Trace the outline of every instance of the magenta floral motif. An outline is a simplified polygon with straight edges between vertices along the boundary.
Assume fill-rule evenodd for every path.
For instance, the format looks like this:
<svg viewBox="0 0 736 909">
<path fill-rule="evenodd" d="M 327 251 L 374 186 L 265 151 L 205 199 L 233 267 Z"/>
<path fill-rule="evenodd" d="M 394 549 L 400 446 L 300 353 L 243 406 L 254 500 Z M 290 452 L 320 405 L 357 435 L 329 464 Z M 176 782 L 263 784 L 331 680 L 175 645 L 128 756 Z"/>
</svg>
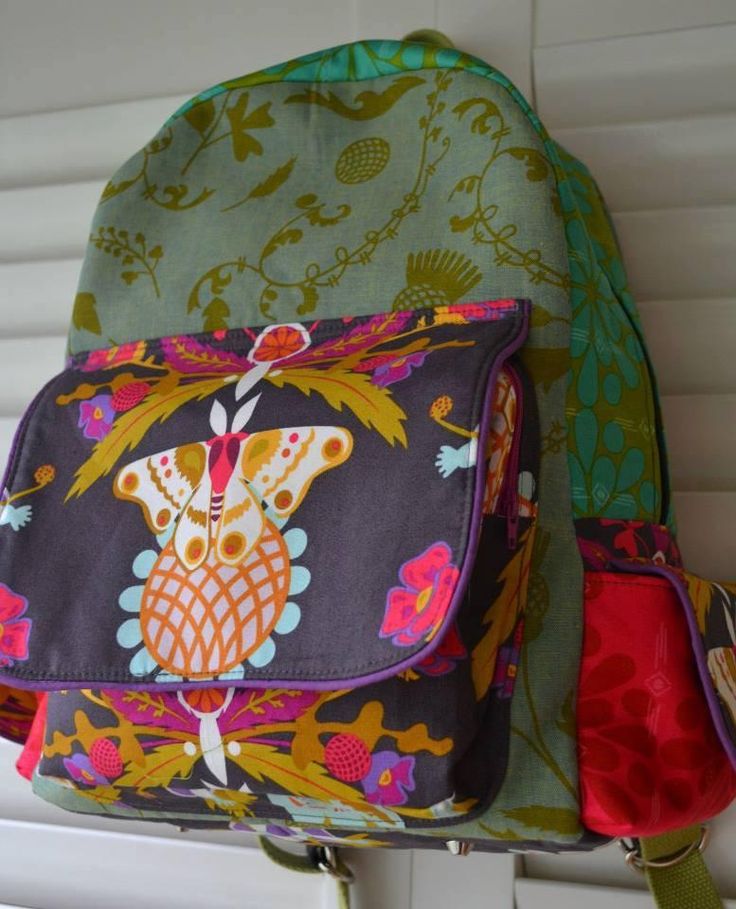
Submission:
<svg viewBox="0 0 736 909">
<path fill-rule="evenodd" d="M 145 349 L 145 342 L 139 341 L 134 341 L 110 348 L 104 348 L 91 351 L 87 354 L 86 359 L 80 368 L 86 372 L 108 369 L 121 364 L 139 359 Z"/>
<path fill-rule="evenodd" d="M 409 377 L 415 368 L 422 366 L 428 354 L 424 352 L 417 352 L 398 357 L 390 353 L 367 359 L 356 367 L 357 372 L 373 372 L 371 380 L 374 384 L 380 387 L 386 387 Z"/>
<path fill-rule="evenodd" d="M 403 586 L 391 588 L 388 593 L 384 618 L 379 634 L 381 638 L 391 638 L 394 645 L 402 647 L 410 647 L 422 642 L 429 642 L 441 627 L 449 609 L 459 576 L 459 570 L 452 562 L 452 551 L 446 543 L 441 541 L 433 544 L 419 556 L 404 563 L 398 573 Z"/>
<path fill-rule="evenodd" d="M 585 566 L 592 570 L 605 570 L 612 560 L 626 558 L 644 560 L 676 567 L 681 566 L 681 556 L 674 540 L 666 527 L 648 522 L 609 519 L 578 519 L 576 523 L 578 544 Z"/>
<path fill-rule="evenodd" d="M 415 785 L 413 774 L 416 760 L 410 756 L 401 756 L 394 752 L 386 750 L 373 754 L 371 769 L 362 782 L 367 801 L 372 804 L 388 806 L 395 806 L 405 804 L 408 799 L 407 792 L 414 791 Z"/>
<path fill-rule="evenodd" d="M 27 660 L 29 654 L 28 645 L 32 622 L 29 618 L 22 618 L 28 606 L 27 599 L 11 590 L 7 585 L 0 583 L 0 667 L 10 667 L 17 661 Z"/>
<path fill-rule="evenodd" d="M 225 700 L 217 704 L 216 693 L 208 701 L 207 692 L 226 694 L 227 689 L 196 688 L 181 692 L 181 698 L 174 692 L 137 692 L 112 689 L 107 692 L 115 711 L 137 725 L 151 725 L 182 732 L 199 734 L 200 715 L 220 709 Z M 291 722 L 303 714 L 319 698 L 319 692 L 291 690 L 261 690 L 242 688 L 233 691 L 232 698 L 218 718 L 218 727 L 223 734 L 260 725 Z"/>
<path fill-rule="evenodd" d="M 167 363 L 175 369 L 185 374 L 208 373 L 221 373 L 225 375 L 247 373 L 254 365 L 247 357 L 226 349 L 214 347 L 200 342 L 195 337 L 183 335 L 163 338 L 161 342 L 161 349 Z"/>
<path fill-rule="evenodd" d="M 291 358 L 288 366 L 318 365 L 321 360 L 346 357 L 388 340 L 395 335 L 401 333 L 414 316 L 413 312 L 401 312 L 388 315 L 379 315 L 361 322 L 345 334 L 331 338 Z M 319 330 L 317 322 L 312 329 L 318 335 Z"/>
<path fill-rule="evenodd" d="M 87 401 L 80 402 L 78 426 L 83 430 L 83 435 L 87 438 L 100 441 L 110 432 L 115 416 L 115 411 L 112 405 L 112 395 L 106 394 L 99 394 Z"/>
</svg>

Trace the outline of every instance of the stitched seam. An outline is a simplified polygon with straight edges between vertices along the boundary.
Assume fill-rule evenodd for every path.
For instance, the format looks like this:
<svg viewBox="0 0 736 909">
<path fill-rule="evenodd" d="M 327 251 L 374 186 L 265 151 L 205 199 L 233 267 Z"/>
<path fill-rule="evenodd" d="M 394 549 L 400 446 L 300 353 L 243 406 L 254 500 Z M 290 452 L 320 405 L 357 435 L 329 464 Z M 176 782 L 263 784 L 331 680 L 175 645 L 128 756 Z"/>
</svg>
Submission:
<svg viewBox="0 0 736 909">
<path fill-rule="evenodd" d="M 184 338 L 206 344 L 211 342 L 214 336 L 214 332 L 204 332 L 190 333 L 183 332 L 156 338 L 129 341 L 115 347 L 145 344 L 147 353 L 160 353 L 165 344 Z M 243 328 L 228 329 L 222 341 L 218 341 L 214 352 L 248 353 L 254 347 L 254 340 L 248 337 Z M 318 322 L 309 333 L 312 340 L 328 340 L 339 336 L 350 329 L 350 323 L 343 321 L 341 317 L 332 317 Z M 531 306 L 530 298 L 503 298 L 481 300 L 464 304 L 455 304 L 469 309 L 485 303 L 491 304 L 510 299 L 516 305 L 507 309 L 499 309 L 496 318 L 491 319 L 479 319 L 480 322 L 492 322 L 514 317 L 519 314 L 520 305 L 526 303 Z M 407 312 L 420 316 L 435 314 L 440 307 L 425 307 L 412 310 L 358 314 L 351 317 L 360 325 L 377 318 L 397 316 Z M 79 352 L 69 358 L 69 366 L 75 368 L 79 365 L 84 365 L 89 355 L 115 349 L 116 348 L 94 348 Z M 290 323 L 271 323 L 271 325 L 248 327 L 252 330 L 263 330 L 273 326 Z M 462 315 L 463 309 L 456 308 L 452 310 Z M 112 367 L 101 366 L 101 370 Z M 390 336 L 384 340 L 390 341 Z"/>
</svg>

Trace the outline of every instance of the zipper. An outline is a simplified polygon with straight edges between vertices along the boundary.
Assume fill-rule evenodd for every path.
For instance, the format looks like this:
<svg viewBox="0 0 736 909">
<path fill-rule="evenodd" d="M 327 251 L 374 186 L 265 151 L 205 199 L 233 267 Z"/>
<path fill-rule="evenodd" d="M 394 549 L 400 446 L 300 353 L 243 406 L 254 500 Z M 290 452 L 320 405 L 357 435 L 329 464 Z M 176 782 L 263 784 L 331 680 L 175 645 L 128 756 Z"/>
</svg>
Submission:
<svg viewBox="0 0 736 909">
<path fill-rule="evenodd" d="M 509 549 L 515 549 L 518 541 L 519 511 L 519 501 L 518 484 L 523 418 L 523 392 L 521 380 L 515 368 L 508 361 L 503 367 L 509 376 L 514 390 L 516 401 L 516 411 L 512 436 L 511 449 L 501 491 L 499 495 L 498 510 L 499 514 L 506 517 L 507 527 L 507 541 Z"/>
</svg>

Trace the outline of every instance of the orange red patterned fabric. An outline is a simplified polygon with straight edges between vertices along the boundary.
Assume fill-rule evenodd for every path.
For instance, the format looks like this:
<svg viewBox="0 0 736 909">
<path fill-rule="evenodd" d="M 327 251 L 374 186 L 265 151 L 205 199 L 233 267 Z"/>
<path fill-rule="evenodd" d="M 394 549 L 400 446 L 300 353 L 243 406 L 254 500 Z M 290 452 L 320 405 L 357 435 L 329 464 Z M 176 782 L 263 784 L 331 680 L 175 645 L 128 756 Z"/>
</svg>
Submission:
<svg viewBox="0 0 736 909">
<path fill-rule="evenodd" d="M 696 667 L 687 625 L 674 588 L 664 578 L 588 571 L 585 584 L 585 629 L 578 702 L 578 730 L 582 820 L 590 830 L 612 836 L 649 836 L 709 819 L 727 807 L 736 794 L 736 775 L 717 736 Z"/>
</svg>

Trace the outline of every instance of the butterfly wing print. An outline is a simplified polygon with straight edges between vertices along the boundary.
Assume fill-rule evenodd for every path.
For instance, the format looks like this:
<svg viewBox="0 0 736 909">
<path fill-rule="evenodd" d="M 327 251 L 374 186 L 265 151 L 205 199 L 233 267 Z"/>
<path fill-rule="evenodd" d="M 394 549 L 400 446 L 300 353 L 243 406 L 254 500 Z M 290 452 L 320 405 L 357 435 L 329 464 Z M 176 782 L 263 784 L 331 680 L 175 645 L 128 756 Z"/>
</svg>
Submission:
<svg viewBox="0 0 736 909">
<path fill-rule="evenodd" d="M 229 480 L 223 494 L 220 513 L 215 526 L 217 558 L 223 563 L 232 566 L 240 564 L 254 548 L 263 535 L 266 524 L 261 504 L 249 487 L 239 469 L 235 468 Z M 246 440 L 242 445 L 248 445 Z"/>
<path fill-rule="evenodd" d="M 253 434 L 244 443 L 241 456 L 242 475 L 256 494 L 268 507 L 268 511 L 283 522 L 294 513 L 304 499 L 314 479 L 321 474 L 342 464 L 351 456 L 353 445 L 353 435 L 345 428 L 326 426 L 276 429 Z"/>
<path fill-rule="evenodd" d="M 205 477 L 207 466 L 207 448 L 205 443 L 192 443 L 158 453 L 135 461 L 121 469 L 116 476 L 113 485 L 114 494 L 121 499 L 131 501 L 140 506 L 149 529 L 155 534 L 159 534 L 168 527 L 171 522 L 179 516 Z"/>
</svg>

